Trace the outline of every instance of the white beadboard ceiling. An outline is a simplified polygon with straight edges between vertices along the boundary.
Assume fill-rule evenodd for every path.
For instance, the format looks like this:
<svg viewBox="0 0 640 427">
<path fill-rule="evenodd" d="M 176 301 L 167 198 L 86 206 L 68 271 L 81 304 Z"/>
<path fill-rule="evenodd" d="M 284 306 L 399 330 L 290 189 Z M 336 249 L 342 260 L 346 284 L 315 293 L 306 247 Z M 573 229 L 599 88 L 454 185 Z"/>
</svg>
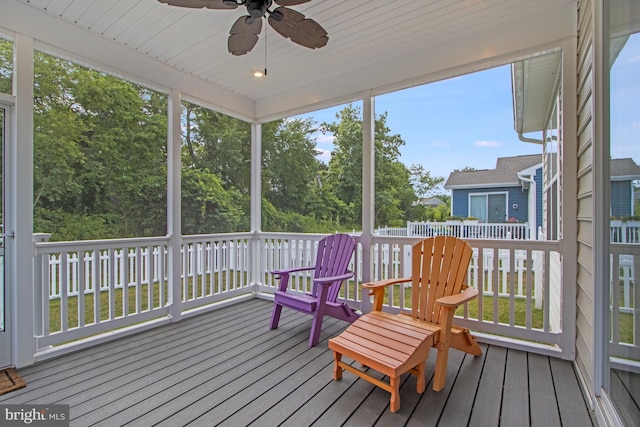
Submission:
<svg viewBox="0 0 640 427">
<path fill-rule="evenodd" d="M 37 47 L 69 55 L 167 90 L 176 88 L 186 97 L 192 97 L 242 117 L 260 121 L 356 99 L 366 93 L 377 94 L 455 74 L 456 70 L 480 68 L 492 61 L 499 62 L 559 43 L 563 38 L 575 36 L 576 0 L 316 0 L 290 7 L 319 22 L 329 33 L 329 42 L 324 48 L 312 50 L 296 45 L 267 27 L 266 42 L 267 77 L 257 80 L 252 71 L 265 68 L 265 28 L 254 50 L 241 57 L 230 56 L 226 47 L 228 32 L 235 20 L 246 12 L 243 6 L 233 10 L 192 9 L 169 6 L 153 0 L 2 0 L 0 7 L 0 32 L 10 37 L 22 34 L 34 39 Z"/>
</svg>

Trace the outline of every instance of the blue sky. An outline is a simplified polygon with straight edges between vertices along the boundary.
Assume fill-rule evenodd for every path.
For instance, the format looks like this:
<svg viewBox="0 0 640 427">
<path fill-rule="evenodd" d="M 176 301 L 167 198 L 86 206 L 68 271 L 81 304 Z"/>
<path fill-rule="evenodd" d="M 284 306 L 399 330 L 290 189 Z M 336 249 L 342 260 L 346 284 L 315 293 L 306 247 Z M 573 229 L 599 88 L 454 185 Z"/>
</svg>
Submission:
<svg viewBox="0 0 640 427">
<path fill-rule="evenodd" d="M 519 141 L 514 130 L 511 93 L 510 65 L 488 70 L 375 97 L 376 114 L 387 112 L 387 124 L 392 134 L 400 134 L 405 143 L 401 150 L 401 161 L 408 166 L 414 163 L 420 164 L 434 176 L 447 177 L 453 169 L 461 169 L 468 166 L 478 169 L 494 168 L 497 157 L 541 153 L 541 146 Z M 344 105 L 303 115 L 302 117 L 312 117 L 316 122 L 335 121 L 335 115 Z M 330 136 L 317 135 L 317 143 L 320 150 L 330 151 L 332 147 Z M 328 153 L 321 157 L 328 161 Z"/>
<path fill-rule="evenodd" d="M 406 144 L 402 149 L 401 161 L 408 166 L 414 163 L 420 164 L 434 176 L 448 177 L 451 171 L 469 166 L 478 169 L 493 169 L 498 157 L 541 153 L 541 145 L 521 142 L 514 130 L 511 88 L 510 65 L 499 67 L 376 97 L 376 115 L 388 111 L 387 124 L 393 134 L 400 134 Z M 640 164 L 640 43 L 637 35 L 631 37 L 619 57 L 614 68 L 620 76 L 612 87 L 612 104 L 619 98 L 619 111 L 614 110 L 612 116 L 612 133 L 616 141 L 612 145 L 612 157 L 632 157 Z M 312 117 L 317 123 L 336 121 L 335 114 L 345 106 L 340 106 L 306 114 L 299 117 Z M 331 137 L 318 134 L 316 138 L 318 148 L 325 153 L 320 157 L 327 162 L 332 148 Z M 526 135 L 540 139 L 541 133 Z"/>
<path fill-rule="evenodd" d="M 631 36 L 617 58 L 611 70 L 611 157 L 616 158 L 632 157 L 640 165 L 640 33 Z"/>
</svg>

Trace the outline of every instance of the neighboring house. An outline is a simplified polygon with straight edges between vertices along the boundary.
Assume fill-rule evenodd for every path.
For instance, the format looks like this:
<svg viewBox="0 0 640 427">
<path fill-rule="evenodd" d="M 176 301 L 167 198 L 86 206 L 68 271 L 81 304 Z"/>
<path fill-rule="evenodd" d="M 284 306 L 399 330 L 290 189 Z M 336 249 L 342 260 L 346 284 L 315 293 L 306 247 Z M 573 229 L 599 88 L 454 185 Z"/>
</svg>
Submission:
<svg viewBox="0 0 640 427">
<path fill-rule="evenodd" d="M 622 159 L 612 159 L 610 168 L 611 178 L 610 190 L 611 204 L 610 208 L 612 217 L 622 218 L 634 215 L 634 189 L 633 182 L 640 179 L 640 167 L 630 158 L 624 158 Z"/>
<path fill-rule="evenodd" d="M 522 223 L 529 223 L 532 234 L 535 237 L 535 231 L 542 221 L 542 155 L 524 155 L 521 156 L 498 158 L 494 169 L 463 171 L 455 171 L 450 174 L 445 184 L 445 189 L 450 190 L 452 197 L 452 215 L 463 217 L 473 217 L 478 218 L 480 222 L 497 223 L 507 222 L 512 219 Z"/>
<path fill-rule="evenodd" d="M 445 184 L 445 189 L 450 190 L 452 197 L 452 215 L 463 217 L 471 216 L 478 218 L 480 222 L 499 223 L 514 219 L 519 222 L 528 222 L 533 236 L 536 229 L 543 224 L 542 155 L 524 155 L 521 156 L 498 158 L 495 169 L 464 171 L 455 171 L 450 174 Z M 611 182 L 610 186 L 611 216 L 621 218 L 634 215 L 634 180 L 640 180 L 640 167 L 631 158 L 611 159 Z"/>
</svg>

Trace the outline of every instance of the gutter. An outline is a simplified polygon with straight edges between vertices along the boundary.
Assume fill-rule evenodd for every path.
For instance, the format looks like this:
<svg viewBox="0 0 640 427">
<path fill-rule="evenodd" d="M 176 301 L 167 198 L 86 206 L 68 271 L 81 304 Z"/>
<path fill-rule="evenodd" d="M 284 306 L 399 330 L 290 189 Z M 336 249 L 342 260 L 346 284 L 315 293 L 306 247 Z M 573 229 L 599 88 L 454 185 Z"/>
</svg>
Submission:
<svg viewBox="0 0 640 427">
<path fill-rule="evenodd" d="M 543 144 L 543 140 L 536 139 L 534 138 L 530 138 L 523 136 L 523 135 L 522 131 L 518 131 L 517 134 L 520 141 L 530 143 Z M 518 173 L 518 175 L 520 179 L 520 175 Z"/>
</svg>

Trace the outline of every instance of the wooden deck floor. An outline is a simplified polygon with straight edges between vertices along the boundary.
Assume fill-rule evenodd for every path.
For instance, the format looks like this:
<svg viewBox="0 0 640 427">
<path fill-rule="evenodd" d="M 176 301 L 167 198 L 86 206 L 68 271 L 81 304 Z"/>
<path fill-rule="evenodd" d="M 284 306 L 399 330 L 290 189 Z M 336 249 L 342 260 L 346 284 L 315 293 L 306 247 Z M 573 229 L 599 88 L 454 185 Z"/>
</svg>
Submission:
<svg viewBox="0 0 640 427">
<path fill-rule="evenodd" d="M 436 394 L 429 386 L 423 395 L 416 394 L 414 378 L 405 378 L 401 391 L 401 408 L 395 415 L 388 410 L 389 394 L 345 372 L 342 381 L 332 381 L 332 355 L 327 348 L 327 339 L 341 331 L 347 323 L 326 318 L 320 344 L 313 349 L 307 346 L 311 317 L 284 309 L 279 329 L 272 331 L 266 329 L 273 303 L 256 299 L 150 331 L 84 350 L 19 370 L 27 384 L 26 388 L 0 396 L 0 403 L 70 404 L 71 426 L 182 426 L 246 425 L 265 426 L 403 426 L 588 426 L 593 425 L 571 364 L 561 360 L 495 346 L 483 346 L 484 354 L 477 358 L 451 350 L 446 388 Z M 435 356 L 433 352 L 427 366 L 428 381 L 432 378 Z"/>
</svg>

